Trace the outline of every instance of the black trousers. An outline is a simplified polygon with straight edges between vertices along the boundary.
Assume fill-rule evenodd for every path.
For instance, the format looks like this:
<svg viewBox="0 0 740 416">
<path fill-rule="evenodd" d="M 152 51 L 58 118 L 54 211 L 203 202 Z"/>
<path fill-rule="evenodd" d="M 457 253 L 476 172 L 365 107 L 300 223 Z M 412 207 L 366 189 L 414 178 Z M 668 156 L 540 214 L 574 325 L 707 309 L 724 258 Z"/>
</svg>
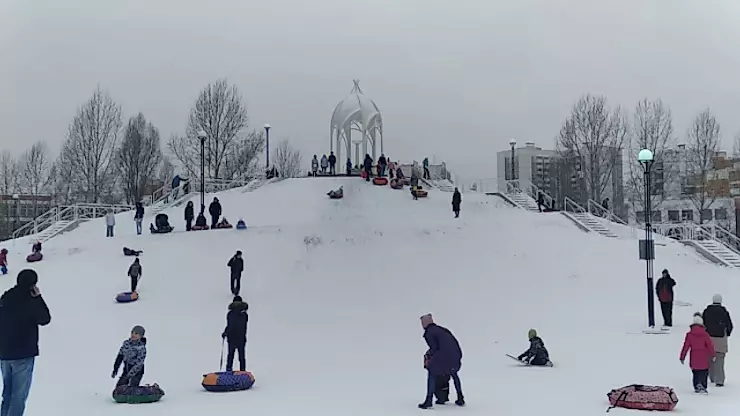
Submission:
<svg viewBox="0 0 740 416">
<path fill-rule="evenodd" d="M 707 369 L 705 370 L 692 370 L 693 375 L 692 380 L 694 388 L 696 388 L 701 385 L 705 388 L 708 387 L 708 380 L 709 370 Z"/>
<path fill-rule="evenodd" d="M 218 223 L 219 217 L 221 216 L 217 215 L 211 215 L 212 221 L 211 229 L 215 229 Z"/>
<path fill-rule="evenodd" d="M 436 397 L 438 402 L 445 402 L 449 401 L 449 394 L 450 388 L 449 383 L 450 379 L 450 375 L 441 375 L 435 377 L 435 389 L 434 394 Z"/>
<path fill-rule="evenodd" d="M 190 220 L 186 220 L 186 231 L 191 231 L 192 229 L 192 219 L 188 219 Z"/>
<path fill-rule="evenodd" d="M 124 374 L 120 377 L 116 385 L 117 387 L 126 385 L 134 387 L 138 387 L 139 386 L 144 374 L 143 370 L 138 374 L 132 377 L 128 377 L 128 371 L 124 370 Z"/>
<path fill-rule="evenodd" d="M 661 310 L 664 322 L 664 326 L 671 327 L 672 327 L 672 316 L 673 302 L 660 302 Z"/>
<path fill-rule="evenodd" d="M 228 351 L 226 367 L 226 371 L 233 371 L 233 362 L 235 354 L 238 352 L 239 358 L 239 365 L 240 371 L 246 371 L 246 359 L 245 350 L 246 342 L 228 342 Z"/>
<path fill-rule="evenodd" d="M 237 294 L 239 296 L 241 284 L 240 286 L 241 275 L 239 274 L 231 274 L 231 285 L 230 283 L 232 295 L 233 293 L 236 297 Z"/>
<path fill-rule="evenodd" d="M 139 278 L 137 277 L 132 276 L 130 277 L 131 281 L 131 292 L 135 292 L 137 288 Z"/>
</svg>

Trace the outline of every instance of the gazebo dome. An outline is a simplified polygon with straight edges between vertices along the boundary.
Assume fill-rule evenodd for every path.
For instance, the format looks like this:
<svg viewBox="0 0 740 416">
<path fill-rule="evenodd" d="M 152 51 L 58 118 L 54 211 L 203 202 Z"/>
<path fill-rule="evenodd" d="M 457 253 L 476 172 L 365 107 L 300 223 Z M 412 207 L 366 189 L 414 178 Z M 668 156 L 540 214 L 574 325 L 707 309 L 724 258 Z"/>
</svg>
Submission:
<svg viewBox="0 0 740 416">
<path fill-rule="evenodd" d="M 331 149 L 334 150 L 335 140 L 337 152 L 341 153 L 341 145 L 346 148 L 347 156 L 351 156 L 351 147 L 352 143 L 351 136 L 352 130 L 362 133 L 362 141 L 356 144 L 363 143 L 363 153 L 368 153 L 368 143 L 372 146 L 371 156 L 376 160 L 376 137 L 380 136 L 381 154 L 383 150 L 383 143 L 382 132 L 383 128 L 382 115 L 378 107 L 373 100 L 364 95 L 359 85 L 359 80 L 354 80 L 354 86 L 349 95 L 337 104 L 332 115 L 330 130 L 331 134 L 330 143 Z M 355 158 L 359 157 L 359 147 L 357 147 Z M 337 155 L 338 161 L 342 159 Z"/>
</svg>

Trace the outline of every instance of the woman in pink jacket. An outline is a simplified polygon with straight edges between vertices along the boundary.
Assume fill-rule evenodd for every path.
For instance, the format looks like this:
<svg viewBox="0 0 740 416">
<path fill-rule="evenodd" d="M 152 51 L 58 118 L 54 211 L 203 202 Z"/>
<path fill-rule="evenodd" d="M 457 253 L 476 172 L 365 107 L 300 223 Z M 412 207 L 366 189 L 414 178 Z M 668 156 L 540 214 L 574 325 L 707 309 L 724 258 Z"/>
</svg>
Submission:
<svg viewBox="0 0 740 416">
<path fill-rule="evenodd" d="M 682 365 L 690 349 L 690 362 L 689 364 L 693 374 L 693 382 L 694 388 L 696 393 L 707 393 L 708 377 L 710 363 L 715 357 L 715 350 L 711 339 L 705 329 L 701 315 L 695 315 L 689 331 L 686 335 L 680 357 Z"/>
</svg>

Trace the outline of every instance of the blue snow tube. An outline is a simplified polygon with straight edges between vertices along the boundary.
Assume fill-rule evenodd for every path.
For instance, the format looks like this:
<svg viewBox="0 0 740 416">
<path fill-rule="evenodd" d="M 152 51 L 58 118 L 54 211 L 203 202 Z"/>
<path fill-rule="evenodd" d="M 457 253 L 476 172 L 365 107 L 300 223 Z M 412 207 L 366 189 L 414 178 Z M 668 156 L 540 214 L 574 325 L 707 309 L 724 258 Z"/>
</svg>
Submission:
<svg viewBox="0 0 740 416">
<path fill-rule="evenodd" d="M 121 292 L 123 293 L 119 293 L 116 297 L 116 301 L 120 303 L 127 303 L 136 301 L 139 298 L 138 293 L 134 292 Z"/>
<path fill-rule="evenodd" d="M 249 389 L 253 386 L 255 379 L 251 372 L 245 371 L 238 371 L 230 372 L 226 371 L 224 372 L 217 372 L 206 374 L 203 377 L 202 385 L 208 392 L 225 392 L 245 390 Z"/>
<path fill-rule="evenodd" d="M 246 224 L 243 220 L 239 220 L 236 225 L 236 229 L 239 230 L 243 230 L 247 229 L 247 225 Z"/>
</svg>

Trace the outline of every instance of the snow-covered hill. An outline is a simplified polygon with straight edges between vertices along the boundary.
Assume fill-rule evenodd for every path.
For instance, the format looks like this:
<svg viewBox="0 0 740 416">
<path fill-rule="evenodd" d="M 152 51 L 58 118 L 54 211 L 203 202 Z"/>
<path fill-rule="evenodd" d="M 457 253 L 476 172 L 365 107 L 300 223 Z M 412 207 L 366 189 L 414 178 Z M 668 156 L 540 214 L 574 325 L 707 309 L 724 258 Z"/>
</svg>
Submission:
<svg viewBox="0 0 740 416">
<path fill-rule="evenodd" d="M 422 367 L 423 341 L 418 316 L 429 311 L 459 338 L 465 353 L 461 375 L 468 405 L 461 409 L 446 404 L 444 411 L 480 415 L 551 415 L 590 416 L 605 411 L 607 391 L 632 382 L 675 386 L 682 414 L 729 415 L 736 410 L 740 383 L 740 364 L 730 346 L 727 387 L 710 389 L 710 397 L 694 397 L 690 370 L 678 362 L 679 350 L 693 311 L 703 309 L 716 291 L 723 294 L 730 312 L 740 305 L 738 272 L 709 264 L 692 251 L 675 243 L 657 247 L 656 274 L 667 267 L 678 281 L 677 297 L 694 305 L 675 309 L 675 332 L 657 337 L 639 334 L 646 324 L 644 263 L 638 260 L 637 240 L 608 239 L 580 231 L 561 215 L 532 213 L 507 207 L 493 196 L 464 194 L 461 219 L 453 219 L 449 193 L 431 191 L 428 199 L 413 201 L 408 192 L 374 186 L 355 178 L 285 180 L 246 194 L 234 189 L 218 196 L 231 223 L 242 217 L 250 224 L 248 231 L 222 230 L 182 233 L 182 208 L 168 211 L 175 233 L 135 236 L 133 219 L 119 215 L 115 238 L 105 239 L 102 220 L 92 221 L 45 244 L 45 260 L 35 267 L 40 276 L 39 285 L 52 313 L 52 323 L 41 330 L 41 351 L 26 415 L 124 415 L 135 409 L 112 403 L 110 374 L 117 349 L 134 324 L 146 327 L 149 344 L 144 382 L 158 382 L 168 393 L 160 403 L 135 407 L 138 416 L 173 414 L 184 416 L 231 412 L 259 415 L 392 416 L 419 414 L 415 405 L 424 399 L 426 375 Z M 248 366 L 258 379 L 252 391 L 226 394 L 205 393 L 200 386 L 202 374 L 217 370 L 226 310 L 231 298 L 226 262 L 236 250 L 243 250 L 246 265 L 241 292 L 250 305 Z M 529 328 L 536 328 L 548 347 L 556 368 L 520 368 L 503 355 L 525 350 Z M 116 305 L 112 297 L 127 289 L 126 271 L 131 259 L 122 256 L 122 246 L 143 250 L 140 302 Z M 24 243 L 9 246 L 11 274 L 0 281 L 2 290 L 11 286 L 28 250 Z M 344 185 L 344 200 L 329 200 L 326 191 Z"/>
</svg>

